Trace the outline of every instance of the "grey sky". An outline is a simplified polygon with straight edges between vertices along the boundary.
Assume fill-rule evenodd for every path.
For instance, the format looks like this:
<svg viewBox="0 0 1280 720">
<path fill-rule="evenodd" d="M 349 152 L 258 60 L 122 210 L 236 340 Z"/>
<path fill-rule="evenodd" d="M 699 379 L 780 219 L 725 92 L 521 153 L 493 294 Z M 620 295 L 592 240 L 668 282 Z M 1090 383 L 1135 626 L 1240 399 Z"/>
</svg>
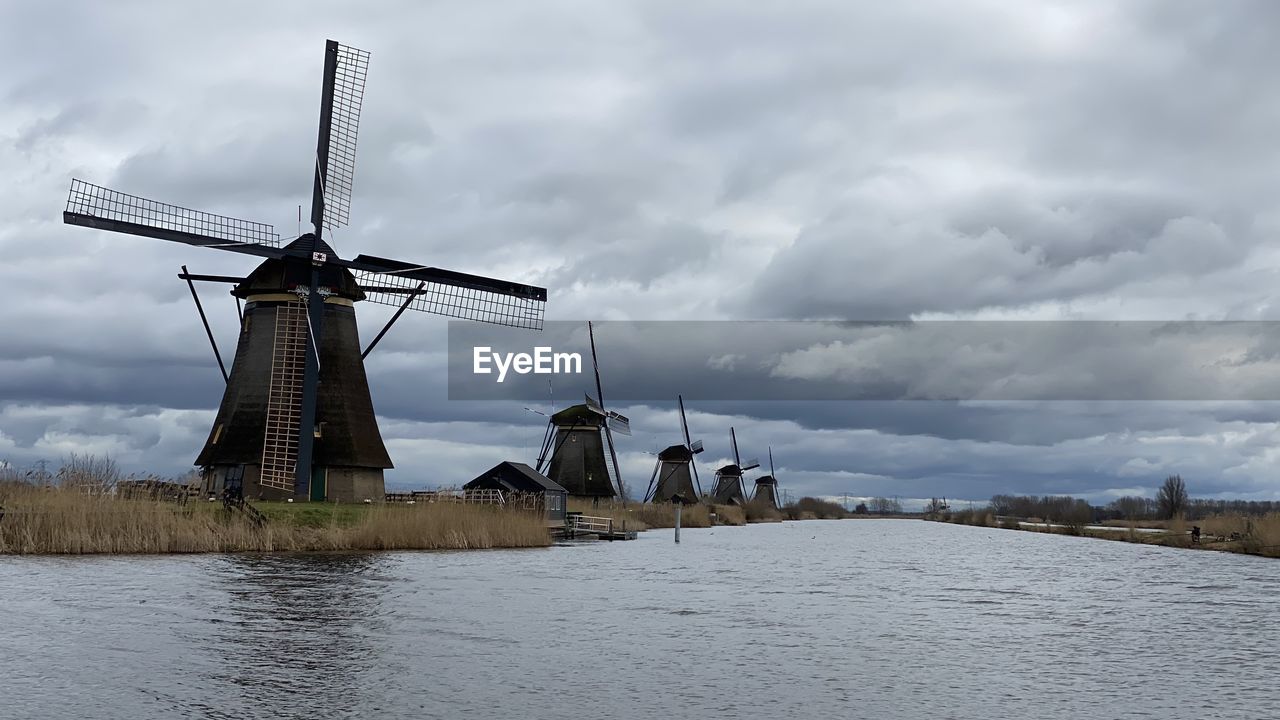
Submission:
<svg viewBox="0 0 1280 720">
<path fill-rule="evenodd" d="M 0 457 L 22 466 L 77 450 L 112 453 L 130 470 L 177 473 L 189 466 L 210 424 L 222 385 L 177 270 L 235 274 L 249 268 L 241 257 L 61 225 L 60 212 L 71 175 L 178 204 L 272 223 L 292 235 L 297 205 L 308 201 L 323 40 L 328 36 L 373 52 L 360 138 L 351 226 L 334 238 L 340 253 L 365 252 L 546 285 L 550 319 L 1278 319 L 1275 188 L 1280 185 L 1280 96 L 1268 91 L 1280 51 L 1272 39 L 1280 5 L 1258 1 L 789 3 L 748 9 L 741 3 L 473 3 L 9 3 L 0 8 L 0 184 L 0 281 L 9 299 L 0 310 Z M 783 486 L 799 492 L 984 498 L 994 492 L 1077 492 L 1093 498 L 1153 487 L 1168 473 L 1181 471 L 1195 494 L 1280 498 L 1274 447 L 1280 409 L 1269 403 L 706 404 L 690 420 L 708 443 L 707 468 L 726 455 L 729 423 L 758 456 L 773 444 Z M 459 482 L 537 442 L 542 430 L 521 404 L 444 401 L 444 321 L 419 315 L 403 321 L 368 363 L 374 398 L 397 469 L 390 480 L 409 485 Z M 633 486 L 650 473 L 653 452 L 675 440 L 670 402 L 626 408 L 638 433 L 621 447 Z M 203 292 L 224 349 L 234 340 L 233 302 L 213 286 Z M 359 309 L 366 339 L 391 311 L 367 304 Z M 1144 356 L 1131 372 L 1159 374 L 1160 363 Z"/>
</svg>

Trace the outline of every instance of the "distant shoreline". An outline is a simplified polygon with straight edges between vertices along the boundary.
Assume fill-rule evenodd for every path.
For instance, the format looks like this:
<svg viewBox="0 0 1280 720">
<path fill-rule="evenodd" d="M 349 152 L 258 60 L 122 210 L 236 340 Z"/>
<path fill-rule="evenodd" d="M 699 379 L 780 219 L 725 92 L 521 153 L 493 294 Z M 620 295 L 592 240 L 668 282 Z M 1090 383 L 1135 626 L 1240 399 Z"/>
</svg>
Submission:
<svg viewBox="0 0 1280 720">
<path fill-rule="evenodd" d="M 1217 515 L 1193 521 L 1176 518 L 1171 520 L 1134 522 L 1110 521 L 1101 525 L 1064 523 L 1034 518 L 998 516 L 988 510 L 966 510 L 923 519 L 932 521 L 1028 532 L 1057 534 L 1183 549 L 1206 550 L 1280 559 L 1280 513 L 1256 516 L 1235 514 Z M 1192 532 L 1197 526 L 1200 531 L 1198 539 Z"/>
</svg>

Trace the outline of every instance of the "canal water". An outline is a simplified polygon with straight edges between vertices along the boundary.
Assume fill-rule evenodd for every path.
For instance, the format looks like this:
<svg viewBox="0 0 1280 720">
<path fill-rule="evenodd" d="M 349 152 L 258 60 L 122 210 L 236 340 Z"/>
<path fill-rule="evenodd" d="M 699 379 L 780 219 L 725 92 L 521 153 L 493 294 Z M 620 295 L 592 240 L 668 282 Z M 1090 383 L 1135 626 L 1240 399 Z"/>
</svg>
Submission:
<svg viewBox="0 0 1280 720">
<path fill-rule="evenodd" d="M 1279 718 L 1280 561 L 1040 534 L 909 521 L 818 521 L 685 531 L 676 546 L 669 531 L 650 531 L 634 542 L 518 551 L 320 555 L 155 556 L 0 559 L 0 718 L 746 718 Z"/>
</svg>

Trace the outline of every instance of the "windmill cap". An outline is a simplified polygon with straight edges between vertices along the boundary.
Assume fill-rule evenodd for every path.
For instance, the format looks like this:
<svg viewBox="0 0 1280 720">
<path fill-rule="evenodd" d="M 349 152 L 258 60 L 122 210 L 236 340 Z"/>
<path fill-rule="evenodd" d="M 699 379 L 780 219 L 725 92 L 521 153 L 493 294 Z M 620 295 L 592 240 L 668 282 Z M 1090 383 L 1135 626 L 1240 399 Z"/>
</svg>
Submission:
<svg viewBox="0 0 1280 720">
<path fill-rule="evenodd" d="M 290 253 L 285 258 L 265 260 L 232 290 L 232 294 L 243 299 L 256 295 L 290 292 L 295 288 L 309 286 L 312 268 L 311 252 L 320 252 L 336 257 L 328 244 L 308 232 L 283 248 Z M 337 265 L 325 264 L 319 270 L 319 285 L 329 288 L 335 296 L 354 301 L 364 300 L 366 296 L 350 271 Z"/>
<path fill-rule="evenodd" d="M 683 445 L 672 445 L 661 451 L 658 455 L 659 459 L 665 461 L 687 461 L 692 459 L 693 455 L 691 451 Z"/>
<path fill-rule="evenodd" d="M 578 404 L 566 408 L 552 415 L 550 420 L 557 425 L 566 425 L 603 426 L 605 422 L 604 416 L 593 410 L 587 404 Z"/>
</svg>

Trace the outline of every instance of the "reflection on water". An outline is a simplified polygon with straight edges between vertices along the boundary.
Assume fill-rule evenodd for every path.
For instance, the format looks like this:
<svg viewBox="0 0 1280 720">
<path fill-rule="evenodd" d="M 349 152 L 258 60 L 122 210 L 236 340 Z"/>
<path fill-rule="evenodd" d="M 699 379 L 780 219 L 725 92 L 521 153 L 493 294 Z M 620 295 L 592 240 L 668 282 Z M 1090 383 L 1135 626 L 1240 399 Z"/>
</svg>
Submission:
<svg viewBox="0 0 1280 720">
<path fill-rule="evenodd" d="M 1280 718 L 1271 657 L 1280 635 L 1274 620 L 1280 564 L 1273 560 L 1036 534 L 905 521 L 847 521 L 686 530 L 678 547 L 667 532 L 649 532 L 636 542 L 540 550 L 491 552 L 0 559 L 0 718 L 243 718 L 542 718 L 921 717 Z"/>
<path fill-rule="evenodd" d="M 207 578 L 210 597 L 218 600 L 207 608 L 213 630 L 198 643 L 212 660 L 211 680 L 228 690 L 226 701 L 248 709 L 277 706 L 279 699 L 296 694 L 307 697 L 307 704 L 298 705 L 296 717 L 315 717 L 311 707 L 341 707 L 349 703 L 367 706 L 377 701 L 365 679 L 376 670 L 377 651 L 374 641 L 385 625 L 380 593 L 385 583 L 372 556 L 365 554 L 313 555 L 233 555 L 219 558 Z M 296 714 L 280 712 L 285 718 Z"/>
</svg>

